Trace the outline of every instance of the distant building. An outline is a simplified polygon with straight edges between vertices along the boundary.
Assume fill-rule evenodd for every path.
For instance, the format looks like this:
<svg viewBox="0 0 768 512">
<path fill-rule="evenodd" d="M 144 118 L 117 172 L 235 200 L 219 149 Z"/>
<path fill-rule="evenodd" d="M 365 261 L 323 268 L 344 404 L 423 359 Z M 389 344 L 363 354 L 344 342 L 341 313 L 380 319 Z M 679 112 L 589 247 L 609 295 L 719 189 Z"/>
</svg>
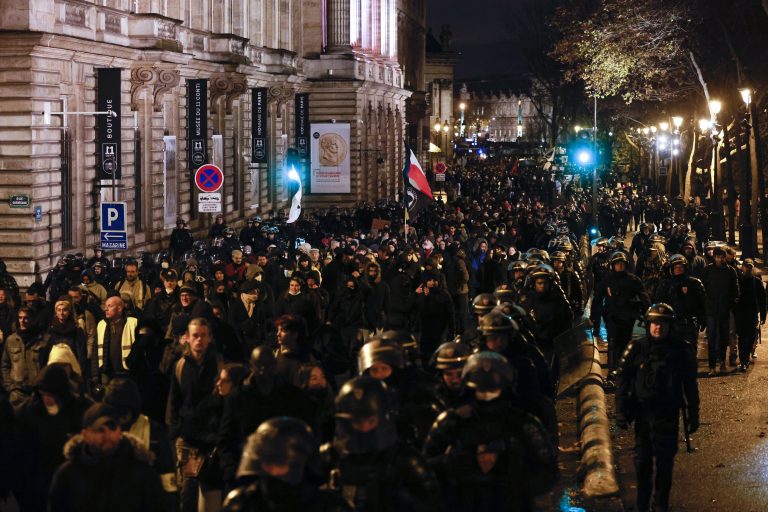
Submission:
<svg viewBox="0 0 768 512">
<path fill-rule="evenodd" d="M 551 115 L 551 106 L 546 104 L 538 108 L 531 96 L 532 80 L 525 78 L 491 78 L 462 81 L 457 93 L 457 103 L 465 103 L 465 133 L 467 137 L 487 138 L 491 141 L 504 142 L 544 142 L 548 140 L 546 123 L 543 118 Z"/>
<path fill-rule="evenodd" d="M 431 29 L 427 32 L 426 43 L 426 56 L 425 79 L 426 88 L 427 118 L 424 128 L 424 147 L 428 150 L 430 141 L 440 149 L 440 153 L 433 155 L 433 161 L 449 161 L 453 154 L 453 142 L 455 137 L 456 123 L 454 99 L 454 81 L 455 67 L 461 58 L 460 54 L 452 49 L 452 35 L 450 26 L 444 25 L 441 29 L 438 40 L 433 34 Z M 429 129 L 429 137 L 425 134 Z"/>
</svg>

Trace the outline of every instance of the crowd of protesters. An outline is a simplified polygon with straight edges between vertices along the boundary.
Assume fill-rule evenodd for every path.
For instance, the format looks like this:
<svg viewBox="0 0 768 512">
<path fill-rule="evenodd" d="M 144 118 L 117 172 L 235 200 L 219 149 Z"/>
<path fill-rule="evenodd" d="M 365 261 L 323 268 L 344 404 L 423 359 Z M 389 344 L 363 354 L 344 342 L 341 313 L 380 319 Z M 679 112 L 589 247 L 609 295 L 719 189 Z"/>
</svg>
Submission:
<svg viewBox="0 0 768 512">
<path fill-rule="evenodd" d="M 254 216 L 237 232 L 219 215 L 206 236 L 195 237 L 180 218 L 166 250 L 137 258 L 67 255 L 40 281 L 21 292 L 3 264 L 0 270 L 0 316 L 3 398 L 0 408 L 0 499 L 13 497 L 22 511 L 53 510 L 362 510 L 532 510 L 537 496 L 549 490 L 557 478 L 558 431 L 554 405 L 559 369 L 556 338 L 582 319 L 590 294 L 595 293 L 590 314 L 597 328 L 605 320 L 615 368 L 633 324 L 657 296 L 685 310 L 671 283 L 678 267 L 666 255 L 677 237 L 685 271 L 703 277 L 708 290 L 750 282 L 751 273 L 726 275 L 696 259 L 710 236 L 705 212 L 661 198 L 646 200 L 630 188 L 602 196 L 597 219 L 589 217 L 590 197 L 572 181 L 559 180 L 538 168 L 521 169 L 511 161 L 472 161 L 449 172 L 445 195 L 407 225 L 397 204 L 383 203 L 317 212 L 287 226 L 282 212 L 267 220 Z M 739 292 L 722 298 L 702 296 L 705 303 L 687 308 L 697 332 L 705 316 L 712 331 L 729 336 L 723 324 Z M 712 364 L 722 361 L 725 340 L 709 335 L 718 355 Z M 754 290 L 763 300 L 753 314 L 765 317 L 765 292 Z M 622 235 L 639 229 L 629 249 L 624 247 Z M 744 328 L 744 355 L 755 342 Z M 630 266 L 643 280 L 623 275 Z M 698 237 L 687 239 L 689 223 Z"/>
</svg>

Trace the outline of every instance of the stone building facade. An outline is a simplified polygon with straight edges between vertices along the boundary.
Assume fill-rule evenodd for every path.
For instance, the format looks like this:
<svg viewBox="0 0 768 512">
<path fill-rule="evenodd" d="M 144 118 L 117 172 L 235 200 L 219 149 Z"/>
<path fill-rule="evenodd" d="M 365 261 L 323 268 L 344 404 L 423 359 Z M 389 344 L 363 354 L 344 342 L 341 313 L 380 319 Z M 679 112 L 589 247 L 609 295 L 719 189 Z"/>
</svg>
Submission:
<svg viewBox="0 0 768 512">
<path fill-rule="evenodd" d="M 457 120 L 458 106 L 454 100 L 454 83 L 455 67 L 460 59 L 460 54 L 452 49 L 452 35 L 450 26 L 444 24 L 436 37 L 431 28 L 427 34 L 426 51 L 425 81 L 427 89 L 427 116 L 425 127 L 429 132 L 429 136 L 425 138 L 440 149 L 440 153 L 433 155 L 433 161 L 450 161 L 453 154 L 453 142 L 457 128 Z"/>
<path fill-rule="evenodd" d="M 465 103 L 465 121 L 467 137 L 476 136 L 498 142 L 514 142 L 518 141 L 535 142 L 544 142 L 548 140 L 544 117 L 551 116 L 551 106 L 543 105 L 544 113 L 538 110 L 529 93 L 531 89 L 531 81 L 524 78 L 516 79 L 503 78 L 499 79 L 486 79 L 463 82 L 457 92 L 457 103 Z"/>
<path fill-rule="evenodd" d="M 282 170 L 286 152 L 294 143 L 294 99 L 297 93 L 309 93 L 309 121 L 350 123 L 351 190 L 349 194 L 305 195 L 305 210 L 394 197 L 400 186 L 407 92 L 398 60 L 398 0 L 223 0 L 212 2 L 193 0 L 0 0 L 0 59 L 0 200 L 0 255 L 24 287 L 42 276 L 65 253 L 88 252 L 99 243 L 99 203 L 108 199 L 127 202 L 129 254 L 161 248 L 178 216 L 186 218 L 197 237 L 205 233 L 215 215 L 196 211 L 197 194 L 187 158 L 187 80 L 207 79 L 207 159 L 224 170 L 223 211 L 229 225 L 239 225 L 246 217 L 286 209 L 289 198 Z M 97 68 L 120 68 L 121 178 L 115 186 L 97 179 L 96 116 L 70 114 L 95 112 Z M 251 88 L 267 88 L 267 164 L 251 162 Z M 12 208 L 6 198 L 13 195 L 30 197 L 28 207 Z M 47 107 L 54 112 L 49 122 L 43 114 Z"/>
</svg>

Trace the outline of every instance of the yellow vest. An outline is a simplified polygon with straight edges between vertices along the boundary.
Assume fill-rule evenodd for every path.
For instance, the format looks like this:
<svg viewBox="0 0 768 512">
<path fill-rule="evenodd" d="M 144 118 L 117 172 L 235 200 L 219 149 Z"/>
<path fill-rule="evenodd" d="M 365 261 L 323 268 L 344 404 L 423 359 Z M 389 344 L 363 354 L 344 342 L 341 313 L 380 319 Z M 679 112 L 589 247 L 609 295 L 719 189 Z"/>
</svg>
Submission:
<svg viewBox="0 0 768 512">
<path fill-rule="evenodd" d="M 121 340 L 121 351 L 123 367 L 127 368 L 126 361 L 130 353 L 134 341 L 135 333 L 135 329 L 138 323 L 137 319 L 133 317 L 126 317 Z M 97 326 L 97 355 L 98 367 L 101 368 L 103 364 L 104 338 L 107 326 L 106 320 L 101 320 Z"/>
</svg>

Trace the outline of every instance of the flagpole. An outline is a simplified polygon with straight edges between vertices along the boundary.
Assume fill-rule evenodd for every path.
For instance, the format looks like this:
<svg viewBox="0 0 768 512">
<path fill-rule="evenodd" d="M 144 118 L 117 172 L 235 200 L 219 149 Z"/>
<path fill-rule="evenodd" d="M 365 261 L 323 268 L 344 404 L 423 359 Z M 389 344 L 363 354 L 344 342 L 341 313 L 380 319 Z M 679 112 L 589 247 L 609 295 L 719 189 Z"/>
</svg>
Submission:
<svg viewBox="0 0 768 512">
<path fill-rule="evenodd" d="M 404 219 L 404 231 L 405 241 L 406 247 L 408 242 L 408 214 L 407 191 L 407 180 L 404 172 L 402 176 L 403 186 L 403 193 Z M 406 163 L 407 167 L 410 156 L 410 153 L 407 141 L 404 140 L 404 144 Z"/>
</svg>

